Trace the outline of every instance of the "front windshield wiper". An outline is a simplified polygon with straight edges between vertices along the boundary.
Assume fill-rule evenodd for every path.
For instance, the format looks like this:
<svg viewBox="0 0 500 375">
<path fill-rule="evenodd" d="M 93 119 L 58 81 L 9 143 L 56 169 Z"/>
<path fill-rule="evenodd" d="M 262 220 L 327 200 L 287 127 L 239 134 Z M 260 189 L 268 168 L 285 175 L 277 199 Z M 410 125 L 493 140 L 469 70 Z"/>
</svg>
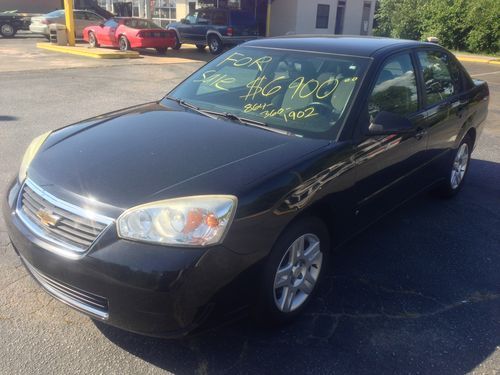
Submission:
<svg viewBox="0 0 500 375">
<path fill-rule="evenodd" d="M 217 119 L 216 115 L 210 114 L 209 112 L 202 109 L 182 99 L 171 97 L 167 97 L 167 99 L 174 101 L 180 105 L 184 107 L 192 110 L 207 117 L 209 117 L 213 119 Z"/>
<path fill-rule="evenodd" d="M 207 113 L 218 116 L 226 118 L 233 121 L 236 121 L 242 124 L 252 125 L 253 126 L 269 131 L 285 135 L 294 136 L 298 136 L 291 132 L 270 127 L 267 123 L 256 120 L 246 118 L 238 116 L 234 114 L 227 112 L 219 112 L 208 110 L 203 110 Z"/>
<path fill-rule="evenodd" d="M 288 131 L 287 131 L 269 127 L 267 123 L 259 121 L 241 117 L 231 113 L 227 112 L 219 112 L 210 110 L 202 109 L 182 99 L 167 96 L 166 98 L 174 101 L 183 107 L 188 108 L 196 112 L 208 117 L 215 119 L 219 117 L 223 117 L 230 120 L 240 122 L 238 123 L 250 125 L 269 131 L 285 135 L 292 136 L 300 136 L 296 134 Z"/>
</svg>

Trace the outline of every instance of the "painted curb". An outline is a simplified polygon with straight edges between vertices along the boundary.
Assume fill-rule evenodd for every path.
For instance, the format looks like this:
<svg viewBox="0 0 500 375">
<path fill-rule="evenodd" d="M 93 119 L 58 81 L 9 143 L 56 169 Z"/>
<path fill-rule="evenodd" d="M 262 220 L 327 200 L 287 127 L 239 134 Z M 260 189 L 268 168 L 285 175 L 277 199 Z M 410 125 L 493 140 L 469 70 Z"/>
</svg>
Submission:
<svg viewBox="0 0 500 375">
<path fill-rule="evenodd" d="M 37 48 L 58 52 L 82 56 L 87 57 L 103 59 L 112 59 L 135 58 L 141 57 L 137 51 L 125 51 L 127 52 L 120 51 L 101 49 L 90 49 L 86 47 L 79 47 L 61 46 L 48 43 L 37 43 Z"/>
</svg>

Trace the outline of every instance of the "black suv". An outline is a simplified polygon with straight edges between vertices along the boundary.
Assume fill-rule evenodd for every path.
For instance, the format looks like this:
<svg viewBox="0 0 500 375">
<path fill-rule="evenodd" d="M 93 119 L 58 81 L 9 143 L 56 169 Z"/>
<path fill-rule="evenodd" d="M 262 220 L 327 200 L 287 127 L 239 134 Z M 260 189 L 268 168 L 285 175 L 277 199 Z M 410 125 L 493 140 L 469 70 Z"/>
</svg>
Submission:
<svg viewBox="0 0 500 375">
<path fill-rule="evenodd" d="M 14 37 L 18 30 L 29 30 L 29 26 L 31 17 L 27 15 L 17 13 L 14 11 L 10 12 L 6 12 L 0 13 L 0 34 L 4 37 Z"/>
<path fill-rule="evenodd" d="M 225 45 L 235 45 L 258 37 L 259 35 L 257 22 L 253 14 L 243 11 L 227 9 L 213 8 L 205 8 L 199 9 L 191 13 L 179 22 L 175 22 L 170 24 L 167 29 L 175 30 L 177 35 L 177 43 L 174 49 L 179 49 L 182 43 L 191 43 L 196 45 L 199 50 L 204 50 L 208 44 L 211 53 L 218 54 L 222 52 Z"/>
</svg>

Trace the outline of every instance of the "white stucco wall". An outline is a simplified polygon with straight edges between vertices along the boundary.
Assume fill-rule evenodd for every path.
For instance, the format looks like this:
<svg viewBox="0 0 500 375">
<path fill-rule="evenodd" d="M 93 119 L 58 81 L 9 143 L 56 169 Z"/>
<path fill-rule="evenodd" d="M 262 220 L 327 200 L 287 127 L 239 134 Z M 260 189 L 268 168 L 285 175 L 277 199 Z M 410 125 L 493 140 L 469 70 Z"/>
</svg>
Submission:
<svg viewBox="0 0 500 375">
<path fill-rule="evenodd" d="M 338 0 L 274 0 L 272 4 L 272 15 L 271 36 L 285 35 L 288 32 L 294 32 L 297 34 L 334 34 Z M 346 5 L 344 19 L 343 34 L 354 35 L 359 35 L 361 31 L 361 26 L 363 7 L 365 0 L 346 0 Z M 317 29 L 316 24 L 317 8 L 318 4 L 330 5 L 328 28 L 324 29 Z M 371 5 L 368 34 L 372 35 L 373 19 L 376 0 L 371 0 Z"/>
<path fill-rule="evenodd" d="M 297 18 L 298 2 L 301 2 L 301 0 L 274 0 L 272 4 L 271 23 L 271 36 L 277 36 L 284 35 L 288 33 L 297 33 Z"/>
<path fill-rule="evenodd" d="M 297 27 L 298 33 L 305 34 L 333 34 L 335 27 L 335 19 L 337 4 L 337 0 L 299 0 L 298 5 L 298 11 L 299 17 L 297 17 Z M 330 5 L 329 11 L 328 28 L 317 29 L 316 24 L 317 10 L 318 4 Z"/>
</svg>

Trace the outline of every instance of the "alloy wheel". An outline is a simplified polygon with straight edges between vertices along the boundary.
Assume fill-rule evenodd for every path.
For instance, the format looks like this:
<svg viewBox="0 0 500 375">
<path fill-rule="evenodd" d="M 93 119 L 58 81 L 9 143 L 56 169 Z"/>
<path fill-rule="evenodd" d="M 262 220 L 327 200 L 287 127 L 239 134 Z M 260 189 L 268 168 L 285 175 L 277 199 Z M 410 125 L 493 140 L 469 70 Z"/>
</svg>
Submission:
<svg viewBox="0 0 500 375">
<path fill-rule="evenodd" d="M 456 154 L 453 164 L 450 179 L 452 189 L 457 189 L 460 185 L 463 179 L 468 165 L 469 157 L 469 148 L 467 143 L 463 143 L 459 148 Z"/>
<path fill-rule="evenodd" d="M 309 297 L 313 291 L 320 275 L 323 258 L 320 246 L 320 241 L 318 237 L 312 233 L 308 233 L 301 236 L 294 241 L 289 247 L 285 253 L 276 271 L 274 281 L 274 300 L 276 305 L 279 310 L 286 313 L 291 312 L 299 308 Z"/>
</svg>

